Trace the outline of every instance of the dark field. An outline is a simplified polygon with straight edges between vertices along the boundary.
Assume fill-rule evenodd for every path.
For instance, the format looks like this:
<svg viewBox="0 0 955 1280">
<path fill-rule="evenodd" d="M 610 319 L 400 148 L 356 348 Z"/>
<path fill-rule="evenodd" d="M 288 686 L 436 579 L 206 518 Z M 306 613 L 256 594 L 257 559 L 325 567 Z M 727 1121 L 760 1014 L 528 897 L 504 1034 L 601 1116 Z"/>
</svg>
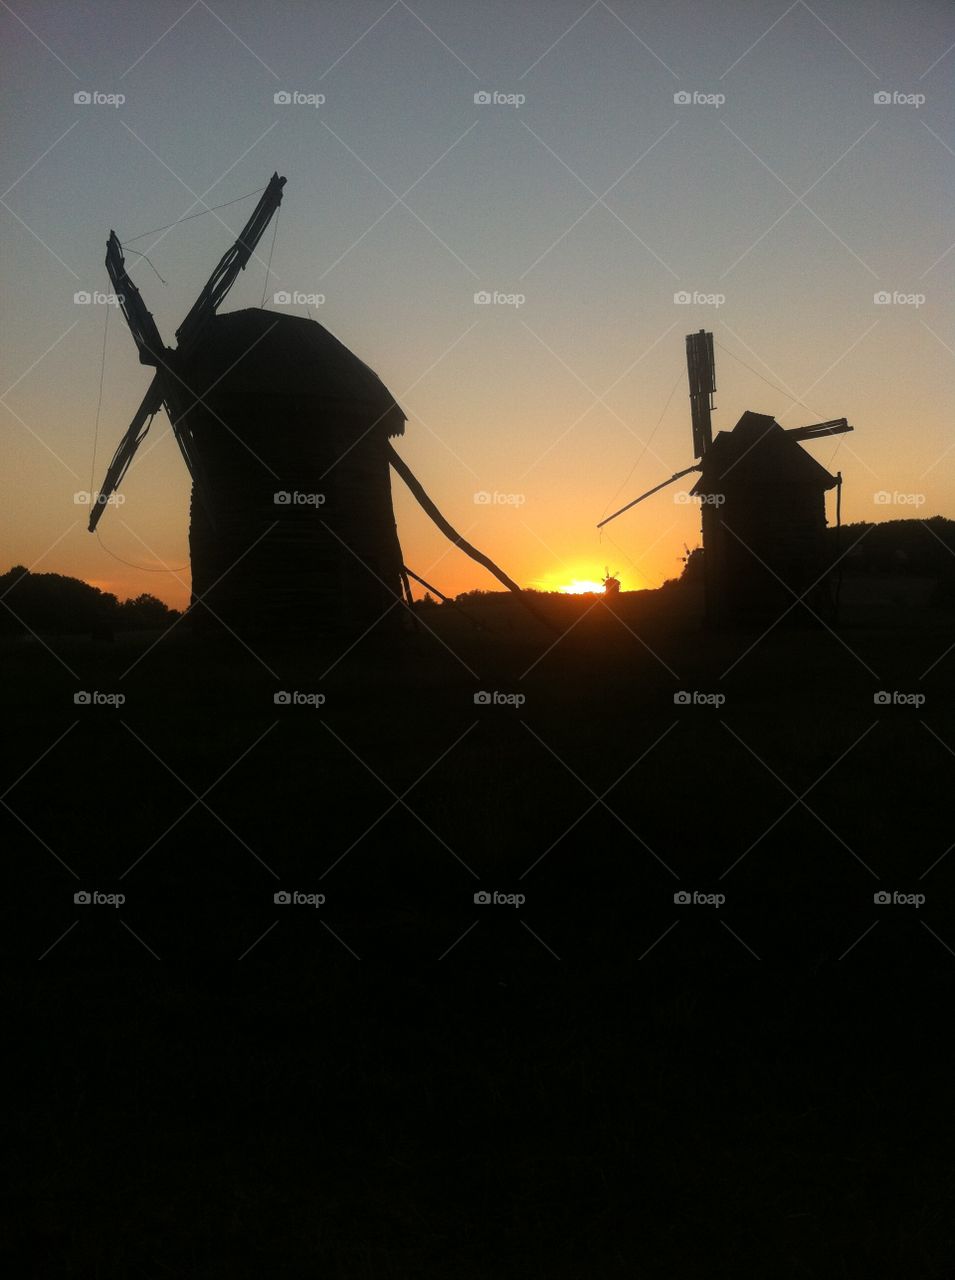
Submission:
<svg viewBox="0 0 955 1280">
<path fill-rule="evenodd" d="M 396 651 L 364 646 L 349 654 L 192 639 L 182 623 L 165 638 L 135 634 L 112 645 L 59 640 L 5 646 L 4 844 L 8 861 L 7 1000 L 22 1102 L 11 1128 L 18 1183 L 10 1201 L 39 1275 L 443 1277 L 632 1276 L 955 1276 L 949 1027 L 955 955 L 954 819 L 955 614 L 934 604 L 929 580 L 846 579 L 841 628 L 712 635 L 701 630 L 691 587 L 622 597 L 614 613 L 593 597 L 544 602 L 566 633 L 559 643 L 497 595 L 469 606 L 486 632 L 445 608 L 420 612 L 426 627 Z M 73 705 L 76 690 L 125 694 L 124 706 Z M 324 706 L 274 704 L 276 690 L 325 695 Z M 126 895 L 122 906 L 73 904 L 78 890 Z M 322 906 L 274 903 L 279 890 L 326 895 Z M 474 904 L 478 890 L 525 895 L 523 904 Z M 679 892 L 725 895 L 721 905 L 673 902 Z M 525 697 L 524 703 L 474 704 L 477 691 Z M 924 895 L 924 903 L 874 903 L 877 892 Z M 726 700 L 674 703 L 677 691 Z M 925 700 L 874 702 L 878 690 Z"/>
</svg>

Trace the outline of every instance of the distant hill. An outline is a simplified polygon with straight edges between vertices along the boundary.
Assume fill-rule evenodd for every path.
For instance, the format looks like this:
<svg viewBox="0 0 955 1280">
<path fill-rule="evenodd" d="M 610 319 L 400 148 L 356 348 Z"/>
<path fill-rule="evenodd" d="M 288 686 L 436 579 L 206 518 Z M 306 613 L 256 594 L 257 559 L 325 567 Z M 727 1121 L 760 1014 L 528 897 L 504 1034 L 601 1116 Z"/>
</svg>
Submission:
<svg viewBox="0 0 955 1280">
<path fill-rule="evenodd" d="M 0 577 L 0 598 L 5 607 L 0 610 L 0 636 L 16 636 L 30 633 L 62 635 L 91 635 L 98 638 L 108 638 L 117 632 L 167 627 L 181 615 L 148 593 L 120 602 L 114 594 L 104 592 L 81 580 L 54 573 L 33 574 L 22 566 L 15 566 Z"/>
<path fill-rule="evenodd" d="M 842 526 L 841 530 L 829 529 L 827 535 L 833 545 L 838 541 L 843 551 L 851 547 L 845 556 L 845 573 L 888 573 L 949 579 L 955 574 L 955 521 L 939 516 L 924 519 L 903 519 L 874 523 L 861 522 Z"/>
</svg>

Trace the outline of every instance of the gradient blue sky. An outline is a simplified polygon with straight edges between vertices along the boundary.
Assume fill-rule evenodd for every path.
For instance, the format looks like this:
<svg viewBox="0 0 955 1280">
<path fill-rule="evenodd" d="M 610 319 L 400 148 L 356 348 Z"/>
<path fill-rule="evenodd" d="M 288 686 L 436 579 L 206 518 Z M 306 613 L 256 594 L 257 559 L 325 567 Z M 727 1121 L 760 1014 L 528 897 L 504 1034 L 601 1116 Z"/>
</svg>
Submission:
<svg viewBox="0 0 955 1280">
<path fill-rule="evenodd" d="M 179 606 L 188 599 L 188 475 L 161 416 L 123 486 L 126 503 L 103 516 L 102 544 L 140 569 L 118 563 L 91 534 L 72 494 L 96 486 L 148 383 L 118 310 L 74 304 L 74 292 L 109 289 L 102 258 L 110 227 L 125 239 L 262 187 L 274 169 L 288 177 L 266 289 L 271 228 L 224 309 L 255 305 L 282 289 L 326 296 L 312 314 L 377 370 L 410 416 L 401 451 L 450 520 L 524 584 L 549 586 L 618 568 L 625 588 L 653 585 L 679 572 L 683 545 L 698 542 L 699 512 L 665 491 L 598 535 L 599 517 L 691 461 L 683 335 L 711 327 L 717 339 L 717 428 L 730 428 L 745 408 L 774 414 L 786 426 L 847 415 L 856 434 L 810 446 L 821 462 L 845 473 L 845 520 L 955 513 L 953 249 L 955 7 L 944 1 L 687 3 L 321 3 L 0 3 L 3 136 L 0 218 L 0 422 L 3 432 L 2 561 L 81 576 L 123 596 L 146 589 Z M 134 274 L 167 342 L 253 204 L 249 199 L 136 242 L 163 278 L 140 260 Z M 406 563 L 449 592 L 496 584 L 443 540 L 394 480 Z M 477 290 L 525 295 L 523 306 L 474 305 Z M 322 106 L 275 104 L 279 90 L 326 95 Z M 126 95 L 122 106 L 73 103 L 81 90 Z M 523 106 L 474 103 L 480 91 L 524 95 Z M 725 296 L 722 305 L 675 303 L 677 292 Z M 520 495 L 521 503 L 475 504 L 476 491 Z M 722 105 L 674 101 L 678 93 L 724 95 Z M 94 432 L 105 330 L 106 366 L 98 435 Z M 879 492 L 920 496 L 920 504 L 876 502 Z M 879 291 L 925 301 L 875 303 Z"/>
</svg>

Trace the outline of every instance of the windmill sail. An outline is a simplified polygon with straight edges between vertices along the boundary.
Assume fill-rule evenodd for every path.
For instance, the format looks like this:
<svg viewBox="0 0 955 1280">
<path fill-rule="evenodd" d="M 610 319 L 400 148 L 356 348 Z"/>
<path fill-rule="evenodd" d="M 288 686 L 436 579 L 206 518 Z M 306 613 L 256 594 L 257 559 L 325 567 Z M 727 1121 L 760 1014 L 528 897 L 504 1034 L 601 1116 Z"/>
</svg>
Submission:
<svg viewBox="0 0 955 1280">
<path fill-rule="evenodd" d="M 712 397 L 716 390 L 715 373 L 715 363 L 712 333 L 701 330 L 697 333 L 686 335 L 686 345 L 689 391 L 691 406 L 694 457 L 701 458 L 712 443 L 711 415 Z"/>
<path fill-rule="evenodd" d="M 142 403 L 115 452 L 102 487 L 91 507 L 89 531 L 94 531 L 107 501 L 121 482 L 156 413 L 164 405 L 181 452 L 191 475 L 198 480 L 198 464 L 188 427 L 180 421 L 196 401 L 184 403 L 189 390 L 176 371 L 181 359 L 196 345 L 204 329 L 234 283 L 239 271 L 244 269 L 282 199 L 286 179 L 275 173 L 239 236 L 219 262 L 176 334 L 179 344 L 177 351 L 165 347 L 153 318 L 126 269 L 121 243 L 114 230 L 110 232 L 106 258 L 106 268 L 139 352 L 140 362 L 158 368 Z"/>
</svg>

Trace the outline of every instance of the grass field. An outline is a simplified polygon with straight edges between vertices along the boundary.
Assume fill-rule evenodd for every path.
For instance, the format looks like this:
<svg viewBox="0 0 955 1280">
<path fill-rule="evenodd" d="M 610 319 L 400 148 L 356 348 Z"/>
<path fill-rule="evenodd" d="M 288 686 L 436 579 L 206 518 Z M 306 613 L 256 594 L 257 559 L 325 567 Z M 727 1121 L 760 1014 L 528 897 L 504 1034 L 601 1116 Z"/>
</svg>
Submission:
<svg viewBox="0 0 955 1280">
<path fill-rule="evenodd" d="M 705 633 L 691 588 L 622 596 L 613 610 L 589 597 L 542 601 L 563 633 L 559 642 L 500 596 L 470 605 L 483 632 L 449 608 L 421 611 L 423 628 L 396 650 L 318 650 L 192 639 L 185 627 L 108 644 L 45 639 L 4 646 L 4 833 L 8 865 L 7 1002 L 19 1081 L 11 1139 L 19 1175 L 10 1203 L 38 1275 L 445 1277 L 630 1276 L 955 1276 L 950 1078 L 945 1052 L 955 959 L 953 827 L 955 616 L 934 606 L 927 581 L 847 578 L 840 631 L 776 628 L 767 635 Z M 125 895 L 122 905 L 74 904 L 76 891 Z M 76 691 L 124 696 L 124 704 L 75 705 Z M 321 906 L 273 901 L 280 891 L 326 896 Z M 479 891 L 523 896 L 523 903 L 474 903 Z M 924 902 L 874 903 L 876 892 L 924 895 Z M 674 894 L 722 895 L 723 901 L 674 902 Z"/>
</svg>

